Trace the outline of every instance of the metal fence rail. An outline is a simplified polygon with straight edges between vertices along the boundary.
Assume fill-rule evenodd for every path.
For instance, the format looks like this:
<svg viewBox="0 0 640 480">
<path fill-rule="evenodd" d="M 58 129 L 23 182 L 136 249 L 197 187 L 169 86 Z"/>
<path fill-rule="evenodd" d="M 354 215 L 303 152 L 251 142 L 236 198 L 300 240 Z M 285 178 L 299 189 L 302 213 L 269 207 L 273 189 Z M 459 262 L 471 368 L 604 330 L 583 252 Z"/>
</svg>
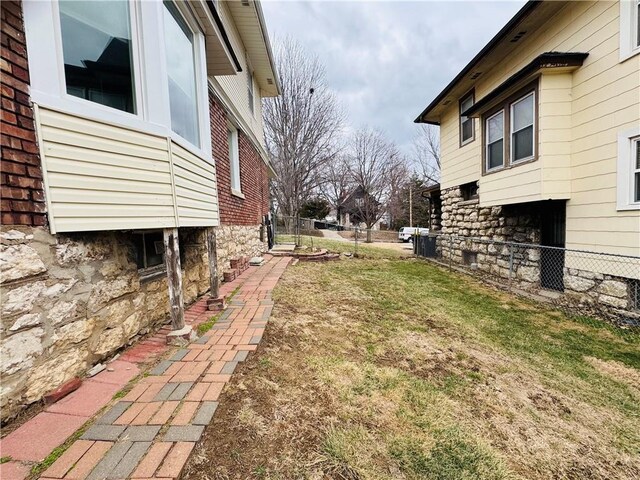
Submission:
<svg viewBox="0 0 640 480">
<path fill-rule="evenodd" d="M 414 252 L 417 256 L 434 259 L 452 268 L 461 269 L 471 274 L 491 279 L 504 286 L 544 294 L 562 303 L 580 307 L 584 312 L 595 312 L 616 318 L 625 323 L 640 326 L 640 257 L 530 244 L 492 240 L 492 239 L 439 234 L 415 237 Z"/>
</svg>

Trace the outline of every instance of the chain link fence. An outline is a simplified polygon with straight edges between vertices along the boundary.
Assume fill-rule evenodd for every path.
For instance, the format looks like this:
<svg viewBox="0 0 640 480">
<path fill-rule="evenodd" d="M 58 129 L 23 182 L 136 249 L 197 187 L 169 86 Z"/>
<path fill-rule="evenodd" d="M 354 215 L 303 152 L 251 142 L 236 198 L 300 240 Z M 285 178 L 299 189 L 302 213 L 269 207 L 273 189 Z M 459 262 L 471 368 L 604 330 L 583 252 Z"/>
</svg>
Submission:
<svg viewBox="0 0 640 480">
<path fill-rule="evenodd" d="M 402 242 L 399 238 L 398 231 L 373 228 L 369 229 L 358 226 L 346 226 L 335 223 L 299 217 L 276 215 L 273 223 L 275 244 L 280 246 L 287 245 L 294 245 L 304 250 L 317 250 L 325 248 L 342 253 L 368 256 L 373 252 L 378 256 L 384 256 L 385 252 L 389 253 L 394 252 L 394 256 L 410 256 L 414 254 L 411 242 Z"/>
<path fill-rule="evenodd" d="M 640 257 L 521 243 L 498 241 L 489 239 L 439 234 L 415 236 L 414 253 L 420 257 L 430 258 L 452 269 L 462 270 L 467 273 L 493 281 L 501 286 L 541 295 L 552 299 L 558 303 L 578 307 L 582 312 L 603 314 L 627 325 L 640 326 Z"/>
</svg>

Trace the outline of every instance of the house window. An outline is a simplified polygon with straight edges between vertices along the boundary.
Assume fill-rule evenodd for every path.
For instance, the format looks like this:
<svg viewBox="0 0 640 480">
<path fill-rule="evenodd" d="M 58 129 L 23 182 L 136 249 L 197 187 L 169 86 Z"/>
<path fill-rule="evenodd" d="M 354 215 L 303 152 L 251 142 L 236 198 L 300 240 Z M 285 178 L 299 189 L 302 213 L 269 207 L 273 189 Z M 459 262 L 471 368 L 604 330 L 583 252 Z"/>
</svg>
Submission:
<svg viewBox="0 0 640 480">
<path fill-rule="evenodd" d="M 160 231 L 149 232 L 137 233 L 133 235 L 133 240 L 136 258 L 136 262 L 139 270 L 145 270 L 149 269 L 158 270 L 163 270 L 164 266 L 164 246 L 163 233 Z"/>
<path fill-rule="evenodd" d="M 618 153 L 617 176 L 617 210 L 640 210 L 640 128 L 634 128 L 618 134 Z"/>
<path fill-rule="evenodd" d="M 479 198 L 478 191 L 478 181 L 473 181 L 475 182 L 470 182 L 466 184 L 461 185 L 460 188 L 463 200 L 463 201 L 467 201 L 472 200 Z"/>
<path fill-rule="evenodd" d="M 486 152 L 486 170 L 488 171 L 500 168 L 504 166 L 504 111 L 499 111 L 486 120 L 487 141 Z"/>
<path fill-rule="evenodd" d="M 195 145 L 199 145 L 198 107 L 197 107 L 195 54 L 193 33 L 182 18 L 174 4 L 170 2 L 165 2 L 164 21 L 165 47 L 169 92 L 171 123 L 171 127 L 174 132 Z"/>
<path fill-rule="evenodd" d="M 463 146 L 471 142 L 475 139 L 474 123 L 474 119 L 463 115 L 464 112 L 474 104 L 474 93 L 472 92 L 460 101 L 460 146 Z"/>
<path fill-rule="evenodd" d="M 484 173 L 488 173 L 536 159 L 536 131 L 537 125 L 536 86 L 532 85 L 526 89 L 508 98 L 494 110 L 484 117 L 484 130 L 483 134 L 484 148 Z"/>
<path fill-rule="evenodd" d="M 64 65 L 64 75 L 67 94 L 130 113 L 135 113 L 134 82 L 132 62 L 132 38 L 129 5 L 128 1 L 95 2 L 62 0 L 59 2 L 60 24 Z"/>
<path fill-rule="evenodd" d="M 471 266 L 472 265 L 477 264 L 477 252 L 476 252 L 465 250 L 462 251 L 462 256 L 463 264 Z"/>
<path fill-rule="evenodd" d="M 623 61 L 639 53 L 640 53 L 640 0 L 620 0 L 620 61 Z"/>
<path fill-rule="evenodd" d="M 534 93 L 532 92 L 521 99 L 511 104 L 510 110 L 511 116 L 511 162 L 513 163 L 533 158 L 534 154 Z"/>
<path fill-rule="evenodd" d="M 254 93 L 253 74 L 250 72 L 248 72 L 248 81 L 247 85 L 248 93 L 248 102 L 249 108 L 251 113 L 254 114 Z"/>
<path fill-rule="evenodd" d="M 229 155 L 230 167 L 231 187 L 232 191 L 239 193 L 241 192 L 240 174 L 240 170 L 238 136 L 238 132 L 236 128 L 230 125 L 227 128 L 228 137 Z"/>
</svg>

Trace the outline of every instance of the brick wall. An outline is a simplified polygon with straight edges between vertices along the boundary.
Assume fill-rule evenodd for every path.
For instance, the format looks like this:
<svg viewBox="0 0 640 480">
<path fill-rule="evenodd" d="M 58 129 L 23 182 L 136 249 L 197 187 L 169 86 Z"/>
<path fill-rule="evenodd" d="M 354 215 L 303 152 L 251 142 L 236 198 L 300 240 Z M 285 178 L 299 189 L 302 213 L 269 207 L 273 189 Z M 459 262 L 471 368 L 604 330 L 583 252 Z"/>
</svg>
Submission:
<svg viewBox="0 0 640 480">
<path fill-rule="evenodd" d="M 266 166 L 245 134 L 239 129 L 238 134 L 241 190 L 245 198 L 243 199 L 231 193 L 230 167 L 227 136 L 227 118 L 224 109 L 214 97 L 210 96 L 210 112 L 213 156 L 215 160 L 218 184 L 218 195 L 220 207 L 220 219 L 222 225 L 259 225 L 262 221 L 262 216 L 268 212 L 269 201 L 268 192 L 268 175 Z"/>
<path fill-rule="evenodd" d="M 38 146 L 36 141 L 33 110 L 29 96 L 29 78 L 25 37 L 22 16 L 21 2 L 3 0 L 0 5 L 2 23 L 0 68 L 1 72 L 1 102 L 2 112 L 0 124 L 1 155 L 0 170 L 1 223 L 7 225 L 44 225 L 46 221 L 42 174 Z"/>
</svg>

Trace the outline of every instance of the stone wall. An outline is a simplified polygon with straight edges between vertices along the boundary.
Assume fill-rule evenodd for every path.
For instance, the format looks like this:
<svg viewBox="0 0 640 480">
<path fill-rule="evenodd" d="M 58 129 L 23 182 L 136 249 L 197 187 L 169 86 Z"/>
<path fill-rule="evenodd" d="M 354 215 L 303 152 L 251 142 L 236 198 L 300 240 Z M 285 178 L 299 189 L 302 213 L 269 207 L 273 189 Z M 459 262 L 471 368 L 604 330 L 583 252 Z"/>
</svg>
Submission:
<svg viewBox="0 0 640 480">
<path fill-rule="evenodd" d="M 497 280 L 504 285 L 535 293 L 543 292 L 541 285 L 541 248 L 537 246 L 540 242 L 540 216 L 544 211 L 544 204 L 526 204 L 492 207 L 480 207 L 478 199 L 464 201 L 459 186 L 441 191 L 441 229 L 437 230 L 438 220 L 434 222 L 433 233 L 441 233 L 448 236 L 438 237 L 436 253 L 443 261 L 465 266 L 473 274 Z M 589 268 L 610 261 L 599 255 L 566 251 L 564 259 L 565 265 L 583 266 L 583 268 L 568 268 L 559 261 L 557 267 L 563 278 L 564 290 L 546 294 L 557 304 L 588 314 L 593 314 L 612 319 L 618 323 L 640 325 L 640 305 L 634 304 L 631 295 L 632 284 L 639 280 L 593 272 Z M 627 272 L 630 276 L 633 269 L 640 270 L 640 261 L 628 265 Z M 506 245 L 500 242 L 511 242 L 530 245 Z M 473 254 L 471 263 L 465 251 Z"/>
<path fill-rule="evenodd" d="M 76 375 L 82 376 L 91 366 L 115 354 L 119 349 L 164 323 L 169 313 L 168 292 L 166 276 L 162 274 L 150 280 L 141 279 L 135 261 L 130 234 L 123 232 L 102 232 L 68 235 L 51 235 L 45 227 L 3 226 L 0 232 L 0 264 L 2 304 L 0 331 L 0 372 L 2 379 L 0 402 L 3 422 L 15 415 L 21 408 L 40 399 L 44 394 Z M 185 302 L 190 303 L 209 289 L 209 276 L 204 229 L 180 229 L 181 251 Z"/>
<path fill-rule="evenodd" d="M 264 242 L 260 240 L 261 225 L 247 226 L 234 226 L 222 225 L 216 229 L 218 265 L 218 271 L 221 278 L 223 271 L 230 268 L 230 260 L 236 258 L 243 256 L 252 257 L 262 255 L 268 248 L 266 241 L 266 233 Z"/>
</svg>

